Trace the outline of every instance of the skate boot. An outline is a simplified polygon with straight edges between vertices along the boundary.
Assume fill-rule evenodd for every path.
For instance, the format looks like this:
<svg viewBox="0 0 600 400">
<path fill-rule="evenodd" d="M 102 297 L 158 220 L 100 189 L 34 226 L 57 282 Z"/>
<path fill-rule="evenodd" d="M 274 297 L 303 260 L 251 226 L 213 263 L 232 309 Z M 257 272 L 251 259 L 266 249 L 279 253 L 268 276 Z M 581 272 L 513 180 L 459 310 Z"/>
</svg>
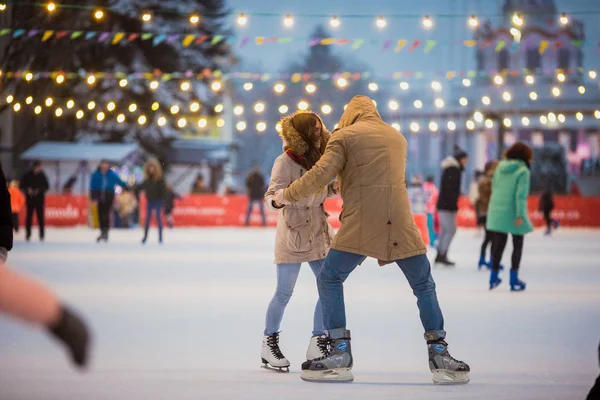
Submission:
<svg viewBox="0 0 600 400">
<path fill-rule="evenodd" d="M 320 336 L 312 336 L 307 350 L 306 356 L 307 360 L 314 360 L 318 358 L 325 357 L 329 354 L 329 339 L 325 334 Z"/>
<path fill-rule="evenodd" d="M 456 263 L 451 261 L 447 258 L 447 253 L 438 253 L 434 262 L 436 264 L 441 264 L 445 266 L 455 266 Z"/>
<path fill-rule="evenodd" d="M 261 359 L 263 364 L 262 367 L 266 369 L 273 370 L 277 372 L 289 372 L 290 363 L 283 355 L 279 347 L 279 333 L 275 333 L 271 336 L 265 335 L 262 342 Z"/>
<path fill-rule="evenodd" d="M 350 336 L 350 331 L 343 328 L 331 330 L 327 339 L 327 346 L 328 348 L 327 355 L 316 359 L 307 361 L 302 364 L 303 373 L 301 377 L 304 381 L 323 382 L 352 382 L 354 378 L 351 371 L 353 364 L 353 358 L 351 353 Z"/>
<path fill-rule="evenodd" d="M 70 353 L 71 359 L 79 368 L 85 368 L 87 365 L 89 349 L 90 335 L 84 321 L 78 316 L 63 306 L 61 311 L 61 315 L 58 322 L 53 326 L 48 327 L 49 332 L 66 346 Z"/>
<path fill-rule="evenodd" d="M 490 279 L 490 290 L 495 289 L 502 281 L 499 277 L 499 272 L 494 270 L 491 270 Z"/>
<path fill-rule="evenodd" d="M 518 279 L 518 271 L 512 270 L 510 272 L 510 285 L 511 291 L 524 291 L 526 288 L 526 283 Z"/>
<path fill-rule="evenodd" d="M 480 257 L 478 265 L 478 270 L 481 270 L 482 268 L 483 267 L 490 268 L 490 264 L 487 263 L 485 259 L 485 257 Z"/>
<path fill-rule="evenodd" d="M 469 374 L 470 368 L 465 362 L 454 359 L 448 352 L 448 345 L 443 338 L 439 338 L 438 331 L 432 331 L 424 333 L 426 339 L 438 337 L 438 339 L 427 340 L 429 359 L 429 363 L 430 369 L 433 374 L 433 380 L 434 384 L 465 384 L 470 381 Z"/>
</svg>

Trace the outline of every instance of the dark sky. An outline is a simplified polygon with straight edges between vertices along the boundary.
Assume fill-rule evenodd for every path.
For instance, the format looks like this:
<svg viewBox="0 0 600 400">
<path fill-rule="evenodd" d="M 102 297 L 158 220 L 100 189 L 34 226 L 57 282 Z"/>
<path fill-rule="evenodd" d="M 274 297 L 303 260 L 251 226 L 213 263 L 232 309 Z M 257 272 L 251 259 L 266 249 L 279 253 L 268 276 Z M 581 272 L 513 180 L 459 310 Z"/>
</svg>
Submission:
<svg viewBox="0 0 600 400">
<path fill-rule="evenodd" d="M 236 27 L 236 34 L 240 36 L 272 36 L 287 37 L 308 36 L 317 24 L 322 23 L 328 26 L 328 18 L 308 17 L 303 18 L 297 15 L 311 13 L 332 15 L 337 14 L 378 15 L 403 14 L 407 15 L 446 14 L 487 14 L 500 15 L 503 0 L 289 0 L 228 0 L 228 4 L 234 14 L 241 12 L 252 13 L 289 13 L 296 17 L 293 29 L 283 27 L 282 18 L 266 17 L 251 17 L 247 26 L 243 28 Z M 474 65 L 473 50 L 460 46 L 438 45 L 427 55 L 421 49 L 409 54 L 406 48 L 398 54 L 391 50 L 383 52 L 380 45 L 365 45 L 353 52 L 348 46 L 334 46 L 336 52 L 365 63 L 378 75 L 386 74 L 396 71 L 422 71 L 427 72 L 472 69 Z M 374 19 L 347 18 L 341 20 L 341 26 L 334 31 L 333 36 L 346 38 L 423 40 L 442 40 L 455 42 L 472 39 L 472 32 L 467 26 L 466 20 L 461 18 L 436 19 L 434 28 L 429 31 L 422 28 L 420 18 L 389 19 L 387 27 L 383 30 L 376 29 Z M 298 60 L 307 50 L 307 42 L 285 44 L 270 44 L 259 46 L 250 43 L 242 49 L 236 44 L 234 48 L 244 63 L 243 69 L 276 72 L 290 60 Z M 559 12 L 591 11 L 596 12 L 576 17 L 585 22 L 587 37 L 584 62 L 586 68 L 600 68 L 600 53 L 595 52 L 600 36 L 600 0 L 556 0 Z M 495 18 L 495 26 L 501 21 Z"/>
</svg>

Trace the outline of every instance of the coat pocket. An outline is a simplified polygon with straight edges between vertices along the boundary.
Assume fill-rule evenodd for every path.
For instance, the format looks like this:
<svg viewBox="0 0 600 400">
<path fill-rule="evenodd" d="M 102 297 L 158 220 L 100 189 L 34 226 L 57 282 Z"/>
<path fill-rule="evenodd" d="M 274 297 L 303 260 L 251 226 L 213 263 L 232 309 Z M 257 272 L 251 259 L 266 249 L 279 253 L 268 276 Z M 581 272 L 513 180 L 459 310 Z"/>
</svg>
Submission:
<svg viewBox="0 0 600 400">
<path fill-rule="evenodd" d="M 308 213 L 302 210 L 285 208 L 283 214 L 287 227 L 287 231 L 285 236 L 286 246 L 290 251 L 297 252 L 306 252 L 310 251 L 312 246 L 311 239 L 311 232 L 310 221 Z"/>
</svg>

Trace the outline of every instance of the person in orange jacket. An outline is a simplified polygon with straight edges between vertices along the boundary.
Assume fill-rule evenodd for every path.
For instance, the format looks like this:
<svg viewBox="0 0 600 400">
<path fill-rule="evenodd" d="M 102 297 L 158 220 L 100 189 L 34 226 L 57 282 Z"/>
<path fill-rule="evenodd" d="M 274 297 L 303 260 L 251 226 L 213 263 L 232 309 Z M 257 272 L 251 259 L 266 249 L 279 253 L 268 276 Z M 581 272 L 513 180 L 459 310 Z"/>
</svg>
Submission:
<svg viewBox="0 0 600 400">
<path fill-rule="evenodd" d="M 14 180 L 9 183 L 9 190 L 12 213 L 12 219 L 14 231 L 18 234 L 19 228 L 19 218 L 20 214 L 24 207 L 25 203 L 25 198 L 24 194 L 20 191 L 19 186 L 19 181 Z"/>
</svg>

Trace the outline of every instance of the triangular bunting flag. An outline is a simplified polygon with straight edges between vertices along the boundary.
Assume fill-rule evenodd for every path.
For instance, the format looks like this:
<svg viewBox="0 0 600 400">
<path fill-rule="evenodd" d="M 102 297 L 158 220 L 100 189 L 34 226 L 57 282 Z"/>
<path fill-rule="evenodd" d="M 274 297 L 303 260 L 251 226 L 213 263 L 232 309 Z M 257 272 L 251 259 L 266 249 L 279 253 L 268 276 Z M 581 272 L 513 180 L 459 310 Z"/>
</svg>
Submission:
<svg viewBox="0 0 600 400">
<path fill-rule="evenodd" d="M 411 51 L 411 52 L 415 50 L 421 43 L 421 41 L 419 40 L 415 40 L 411 45 L 409 51 Z"/>
<path fill-rule="evenodd" d="M 539 54 L 544 54 L 548 46 L 548 41 L 542 40 L 540 43 L 539 50 Z"/>
<path fill-rule="evenodd" d="M 511 46 L 511 51 L 513 52 L 517 51 L 520 45 L 519 43 L 515 42 L 513 42 Z"/>
<path fill-rule="evenodd" d="M 153 43 L 153 46 L 156 46 L 163 42 L 166 38 L 166 35 L 164 34 L 160 34 L 155 36 L 152 43 Z"/>
<path fill-rule="evenodd" d="M 46 30 L 43 35 L 42 38 L 42 42 L 45 42 L 51 38 L 54 33 L 54 31 L 52 30 Z"/>
<path fill-rule="evenodd" d="M 355 50 L 359 48 L 364 42 L 364 39 L 356 39 L 352 45 L 352 49 Z"/>
<path fill-rule="evenodd" d="M 27 38 L 30 38 L 37 35 L 40 31 L 35 29 L 29 31 L 27 36 L 29 37 Z"/>
<path fill-rule="evenodd" d="M 577 47 L 581 47 L 583 43 L 583 41 L 581 40 L 575 40 L 571 41 L 572 44 Z"/>
<path fill-rule="evenodd" d="M 13 38 L 17 38 L 21 36 L 25 33 L 25 30 L 23 29 L 16 29 L 18 30 L 14 30 L 13 34 Z"/>
<path fill-rule="evenodd" d="M 142 33 L 141 37 L 143 41 L 144 40 L 147 40 L 153 37 L 155 35 L 151 33 Z"/>
<path fill-rule="evenodd" d="M 390 40 L 386 40 L 383 45 L 383 51 L 387 51 L 391 47 L 392 41 Z"/>
<path fill-rule="evenodd" d="M 406 44 L 406 40 L 398 40 L 397 44 L 394 50 L 394 52 L 399 52 L 403 49 Z"/>
<path fill-rule="evenodd" d="M 206 35 L 204 35 L 199 37 L 195 40 L 194 44 L 198 44 L 203 42 L 207 40 L 208 40 L 208 36 Z"/>
<path fill-rule="evenodd" d="M 211 45 L 215 45 L 222 41 L 224 38 L 224 37 L 220 35 L 215 35 L 212 39 L 211 41 Z"/>
<path fill-rule="evenodd" d="M 258 45 L 260 45 L 264 43 L 265 37 L 260 36 L 255 38 L 255 43 Z"/>
<path fill-rule="evenodd" d="M 129 43 L 130 42 L 131 42 L 137 39 L 140 35 L 139 33 L 131 33 L 131 35 L 130 33 L 127 39 Z"/>
<path fill-rule="evenodd" d="M 56 33 L 56 38 L 59 39 L 60 39 L 67 36 L 69 33 L 69 31 L 60 31 Z"/>
<path fill-rule="evenodd" d="M 117 44 L 125 37 L 125 33 L 121 32 L 119 32 L 115 34 L 112 41 L 112 45 L 116 45 Z"/>
<path fill-rule="evenodd" d="M 331 45 L 335 43 L 335 39 L 333 38 L 322 38 L 320 42 L 321 45 Z"/>
<path fill-rule="evenodd" d="M 193 41 L 195 39 L 195 35 L 186 35 L 182 43 L 184 47 L 188 47 Z"/>
<path fill-rule="evenodd" d="M 245 47 L 248 43 L 250 39 L 248 37 L 244 37 L 244 39 L 243 37 L 240 43 L 240 46 L 238 47 L 242 48 Z"/>
<path fill-rule="evenodd" d="M 81 36 L 82 36 L 83 32 L 81 31 L 74 31 L 71 35 L 71 39 L 75 39 Z"/>
<path fill-rule="evenodd" d="M 13 30 L 9 29 L 5 28 L 5 29 L 0 30 L 0 36 L 3 36 L 11 32 Z"/>
<path fill-rule="evenodd" d="M 99 37 L 98 41 L 101 42 L 102 42 L 108 39 L 111 35 L 111 34 L 107 32 L 103 32 Z"/>
<path fill-rule="evenodd" d="M 85 39 L 88 40 L 94 38 L 97 34 L 97 32 L 90 31 L 85 34 Z"/>
<path fill-rule="evenodd" d="M 437 42 L 434 40 L 428 40 L 427 43 L 426 47 L 424 51 L 426 53 L 430 52 L 432 48 L 436 45 Z"/>
<path fill-rule="evenodd" d="M 310 40 L 309 45 L 311 47 L 318 45 L 320 43 L 320 39 L 316 38 L 314 38 Z"/>
<path fill-rule="evenodd" d="M 176 35 L 169 35 L 167 41 L 170 43 L 174 41 L 177 41 L 178 40 L 180 35 L 174 34 Z"/>
<path fill-rule="evenodd" d="M 500 52 L 506 46 L 506 42 L 503 40 L 499 40 L 497 43 L 495 50 L 496 52 Z"/>
<path fill-rule="evenodd" d="M 477 41 L 475 40 L 466 40 L 463 42 L 465 46 L 469 47 L 473 47 L 477 45 Z"/>
<path fill-rule="evenodd" d="M 563 42 L 561 41 L 556 41 L 555 44 L 555 48 L 557 48 L 557 49 L 562 47 L 563 46 Z"/>
<path fill-rule="evenodd" d="M 288 37 L 289 38 L 279 38 L 279 43 L 289 43 L 293 41 L 293 39 Z"/>
</svg>

